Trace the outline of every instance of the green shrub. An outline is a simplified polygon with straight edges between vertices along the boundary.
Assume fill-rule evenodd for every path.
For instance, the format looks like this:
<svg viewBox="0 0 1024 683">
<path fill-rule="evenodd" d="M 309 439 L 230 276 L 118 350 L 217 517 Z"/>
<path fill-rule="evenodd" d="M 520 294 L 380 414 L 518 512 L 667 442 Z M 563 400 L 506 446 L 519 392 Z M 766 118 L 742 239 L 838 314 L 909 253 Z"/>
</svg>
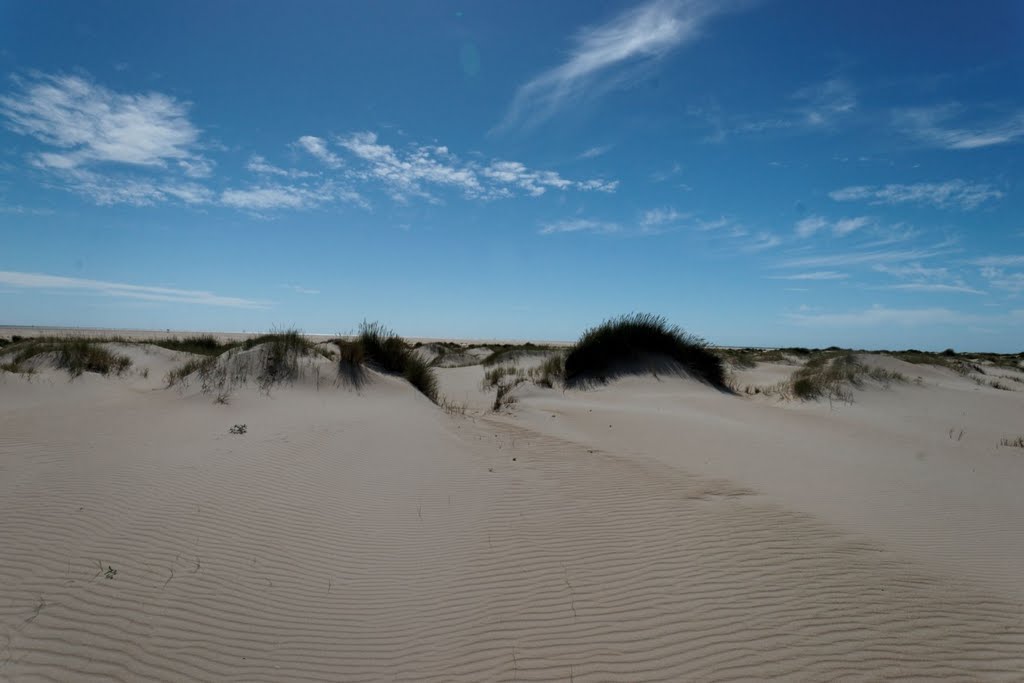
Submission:
<svg viewBox="0 0 1024 683">
<path fill-rule="evenodd" d="M 621 372 L 629 363 L 639 361 L 647 354 L 661 354 L 676 362 L 694 377 L 718 388 L 726 388 L 724 367 L 721 358 L 708 349 L 706 342 L 685 332 L 677 326 L 669 325 L 663 317 L 649 314 L 635 313 L 610 320 L 588 330 L 569 351 L 564 360 L 564 375 L 566 383 L 573 384 L 590 380 L 602 380 Z"/>
</svg>

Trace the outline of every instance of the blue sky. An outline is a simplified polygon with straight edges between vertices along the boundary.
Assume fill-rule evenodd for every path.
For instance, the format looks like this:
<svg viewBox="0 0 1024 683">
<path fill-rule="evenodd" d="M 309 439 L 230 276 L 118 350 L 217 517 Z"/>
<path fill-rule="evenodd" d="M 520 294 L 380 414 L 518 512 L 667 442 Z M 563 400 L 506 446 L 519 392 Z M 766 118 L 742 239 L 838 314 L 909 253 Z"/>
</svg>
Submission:
<svg viewBox="0 0 1024 683">
<path fill-rule="evenodd" d="M 363 319 L 380 320 L 408 336 L 574 339 L 588 325 L 630 310 L 656 312 L 717 344 L 1023 350 L 1024 325 L 1024 4 L 1016 2 L 753 2 L 661 0 L 653 2 L 522 3 L 0 2 L 0 323 L 253 331 L 294 324 L 309 332 L 349 332 Z"/>
</svg>

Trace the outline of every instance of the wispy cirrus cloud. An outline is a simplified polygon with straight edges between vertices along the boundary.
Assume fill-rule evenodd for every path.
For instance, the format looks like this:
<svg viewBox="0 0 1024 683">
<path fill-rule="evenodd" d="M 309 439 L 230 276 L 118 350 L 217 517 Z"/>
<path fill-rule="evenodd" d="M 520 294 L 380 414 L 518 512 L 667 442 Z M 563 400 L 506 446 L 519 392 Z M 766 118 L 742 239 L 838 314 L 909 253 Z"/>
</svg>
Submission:
<svg viewBox="0 0 1024 683">
<path fill-rule="evenodd" d="M 188 119 L 188 104 L 161 93 L 127 94 L 114 92 L 85 78 L 77 76 L 40 74 L 29 78 L 14 77 L 15 93 L 0 97 L 0 110 L 7 119 L 9 128 L 18 133 L 29 136 L 58 151 L 46 151 L 35 156 L 36 163 L 43 167 L 63 170 L 99 162 L 110 162 L 140 166 L 165 167 L 170 163 L 182 162 L 185 170 L 204 168 L 207 163 L 196 151 L 200 130 Z"/>
<path fill-rule="evenodd" d="M 938 106 L 897 110 L 893 116 L 895 125 L 909 135 L 930 146 L 951 150 L 966 150 L 1012 143 L 1024 138 L 1024 110 L 1019 110 L 1006 117 L 973 125 L 965 124 L 957 125 L 957 121 L 962 121 L 966 110 L 961 105 L 955 103 Z"/>
<path fill-rule="evenodd" d="M 349 134 L 336 141 L 364 165 L 350 170 L 349 177 L 365 181 L 374 181 L 383 184 L 394 199 L 405 202 L 411 197 L 435 199 L 428 188 L 446 188 L 458 191 L 468 198 L 487 199 L 507 198 L 520 194 L 538 197 L 551 190 L 596 191 L 610 193 L 616 190 L 619 181 L 599 179 L 577 180 L 566 179 L 555 171 L 532 169 L 519 161 L 495 160 L 488 163 L 463 162 L 445 146 L 414 144 L 404 151 L 380 142 L 376 133 L 365 131 Z"/>
<path fill-rule="evenodd" d="M 996 255 L 992 256 L 979 257 L 971 260 L 970 263 L 973 265 L 989 267 L 1024 266 L 1024 255 Z"/>
<path fill-rule="evenodd" d="M 736 2 L 701 0 L 653 0 L 625 11 L 603 24 L 584 28 L 573 38 L 574 45 L 566 61 L 539 74 L 519 88 L 505 117 L 498 126 L 498 130 L 520 125 L 532 126 L 540 123 L 554 114 L 569 102 L 588 96 L 600 95 L 631 82 L 641 73 L 636 68 L 650 65 L 674 50 L 696 40 L 712 17 L 738 7 Z"/>
<path fill-rule="evenodd" d="M 273 165 L 266 160 L 266 158 L 260 155 L 252 155 L 246 165 L 246 169 L 251 172 L 263 175 L 272 175 L 295 178 L 302 178 L 313 177 L 313 173 L 296 169 L 287 169 Z"/>
<path fill-rule="evenodd" d="M 314 208 L 327 204 L 340 201 L 367 208 L 368 204 L 358 193 L 330 182 L 324 182 L 317 185 L 271 184 L 257 185 L 246 188 L 224 190 L 218 200 L 224 206 L 256 212 L 271 211 L 286 209 L 301 210 Z"/>
<path fill-rule="evenodd" d="M 851 218 L 844 218 L 834 222 L 830 221 L 819 215 L 812 215 L 797 221 L 794 227 L 794 231 L 798 238 L 809 238 L 820 231 L 828 229 L 837 237 L 843 237 L 869 225 L 872 220 L 868 217 L 863 216 Z"/>
<path fill-rule="evenodd" d="M 773 276 L 768 279 L 789 280 L 817 281 L 838 280 L 846 279 L 850 276 L 845 273 L 836 271 L 816 271 L 780 276 Z"/>
<path fill-rule="evenodd" d="M 683 214 L 677 211 L 673 208 L 658 208 L 645 211 L 642 215 L 640 221 L 641 226 L 649 228 L 658 227 L 677 222 L 687 217 L 687 214 Z"/>
<path fill-rule="evenodd" d="M 322 290 L 307 288 L 299 285 L 291 284 L 282 285 L 282 287 L 303 295 L 319 295 Z"/>
<path fill-rule="evenodd" d="M 329 150 L 327 145 L 327 141 L 322 138 L 310 135 L 303 135 L 294 144 L 299 148 L 303 150 L 323 163 L 328 167 L 334 169 L 340 167 L 342 163 L 341 158 Z"/>
<path fill-rule="evenodd" d="M 986 183 L 972 183 L 959 178 L 939 183 L 891 184 L 880 186 L 851 186 L 830 192 L 829 196 L 836 201 L 861 201 L 876 205 L 891 205 L 907 203 L 932 206 L 938 208 L 959 208 L 963 210 L 973 209 L 988 201 L 1000 199 L 1004 196 L 1003 192 Z"/>
<path fill-rule="evenodd" d="M 956 252 L 953 241 L 945 241 L 929 247 L 898 249 L 855 249 L 836 253 L 794 257 L 777 264 L 780 268 L 830 268 L 882 264 L 900 264 L 908 262 L 917 262 Z"/>
<path fill-rule="evenodd" d="M 791 313 L 786 316 L 794 323 L 807 326 L 836 327 L 874 327 L 889 326 L 910 327 L 943 324 L 955 325 L 976 322 L 980 317 L 941 307 L 908 309 L 889 308 L 883 305 L 875 305 L 867 309 L 840 313 Z"/>
<path fill-rule="evenodd" d="M 878 263 L 872 266 L 873 271 L 891 276 L 902 281 L 894 284 L 888 284 L 872 287 L 876 289 L 944 294 L 953 293 L 961 293 L 983 295 L 988 293 L 966 283 L 963 278 L 951 273 L 947 267 L 927 267 L 919 263 L 893 264 Z"/>
<path fill-rule="evenodd" d="M 621 231 L 621 226 L 613 222 L 598 221 L 584 218 L 574 218 L 547 223 L 542 226 L 538 233 L 542 235 L 548 235 L 562 233 L 587 233 L 606 234 L 617 233 Z"/>
<path fill-rule="evenodd" d="M 235 297 L 224 296 L 205 291 L 110 282 L 37 273 L 6 271 L 0 271 L 0 284 L 26 289 L 38 289 L 56 291 L 82 291 L 95 294 L 157 302 L 240 308 L 263 308 L 267 306 L 267 302 Z"/>
<path fill-rule="evenodd" d="M 817 127 L 824 126 L 832 123 L 839 117 L 855 110 L 858 104 L 856 92 L 851 83 L 843 78 L 834 78 L 811 86 L 804 87 L 795 93 L 794 98 L 806 103 L 801 109 L 803 123 L 810 126 Z"/>
<path fill-rule="evenodd" d="M 821 216 L 814 215 L 803 218 L 796 223 L 794 231 L 798 237 L 805 238 L 810 237 L 828 225 L 828 221 Z"/>
<path fill-rule="evenodd" d="M 213 195 L 192 179 L 209 178 L 215 165 L 199 151 L 200 130 L 188 119 L 189 104 L 162 93 L 118 93 L 81 76 L 34 74 L 28 77 L 15 77 L 13 92 L 0 97 L 0 113 L 12 131 L 34 139 L 44 150 L 29 154 L 30 165 L 48 174 L 50 184 L 62 187 L 103 205 L 123 203 L 141 206 L 176 199 L 189 204 L 206 203 Z"/>
<path fill-rule="evenodd" d="M 1014 295 L 1018 295 L 1024 292 L 1024 272 L 1007 272 L 1005 268 L 989 266 L 980 269 L 981 276 L 986 279 L 991 287 L 1009 292 Z"/>
<path fill-rule="evenodd" d="M 985 295 L 986 292 L 962 283 L 957 284 L 920 282 L 907 283 L 888 285 L 877 288 L 882 289 L 928 293 L 963 293 L 979 295 Z"/>
<path fill-rule="evenodd" d="M 612 149 L 612 145 L 604 145 L 592 147 L 579 154 L 577 158 L 580 159 L 593 159 L 604 155 Z"/>
</svg>

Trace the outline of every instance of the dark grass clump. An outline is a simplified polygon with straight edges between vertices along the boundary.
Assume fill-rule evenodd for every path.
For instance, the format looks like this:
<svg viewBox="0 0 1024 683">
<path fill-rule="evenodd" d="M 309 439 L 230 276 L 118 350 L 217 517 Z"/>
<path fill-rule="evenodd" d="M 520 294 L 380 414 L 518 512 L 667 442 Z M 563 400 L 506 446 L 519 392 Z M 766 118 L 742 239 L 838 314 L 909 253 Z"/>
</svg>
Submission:
<svg viewBox="0 0 1024 683">
<path fill-rule="evenodd" d="M 402 376 L 434 403 L 438 403 L 438 386 L 437 379 L 431 367 L 412 351 L 404 339 L 379 323 L 371 323 L 363 321 L 357 340 L 358 350 L 350 348 L 346 350 L 339 344 L 343 357 L 360 358 L 380 371 Z"/>
<path fill-rule="evenodd" d="M 114 353 L 98 345 L 102 340 L 77 338 L 39 337 L 16 342 L 5 348 L 5 355 L 8 359 L 3 365 L 3 369 L 12 372 L 22 372 L 24 363 L 42 354 L 52 353 L 55 365 L 64 370 L 73 378 L 80 377 L 85 371 L 105 375 L 121 375 L 130 368 L 132 361 L 126 356 Z M 118 341 L 114 338 L 108 341 Z"/>
<path fill-rule="evenodd" d="M 197 355 L 212 356 L 217 356 L 239 345 L 239 342 L 222 342 L 212 335 L 198 335 L 182 338 L 174 337 L 158 339 L 147 342 L 153 345 L 175 351 L 192 353 Z"/>
<path fill-rule="evenodd" d="M 597 380 L 602 381 L 621 373 L 630 363 L 641 362 L 653 355 L 662 355 L 681 366 L 694 377 L 720 389 L 726 389 L 725 374 L 722 359 L 709 349 L 706 342 L 685 332 L 677 326 L 669 324 L 663 317 L 650 314 L 634 313 L 607 321 L 587 331 L 569 351 L 564 360 L 564 378 L 568 385 Z"/>
</svg>

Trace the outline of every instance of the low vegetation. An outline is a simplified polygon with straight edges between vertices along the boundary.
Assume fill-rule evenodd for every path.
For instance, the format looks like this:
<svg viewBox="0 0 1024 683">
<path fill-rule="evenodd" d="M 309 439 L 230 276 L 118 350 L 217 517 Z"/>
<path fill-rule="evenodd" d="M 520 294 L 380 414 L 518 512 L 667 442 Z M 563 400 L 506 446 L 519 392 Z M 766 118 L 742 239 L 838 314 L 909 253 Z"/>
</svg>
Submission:
<svg viewBox="0 0 1024 683">
<path fill-rule="evenodd" d="M 901 373 L 867 365 L 860 361 L 852 351 L 822 351 L 811 356 L 807 362 L 793 374 L 789 382 L 789 389 L 792 396 L 801 400 L 814 400 L 825 398 L 831 400 L 852 401 L 851 388 L 858 388 L 863 386 L 866 379 L 870 379 L 887 386 L 894 382 L 907 382 L 906 377 Z"/>
<path fill-rule="evenodd" d="M 235 389 L 253 379 L 261 390 L 268 393 L 276 385 L 293 382 L 300 376 L 302 368 L 301 359 L 323 353 L 319 347 L 294 328 L 258 336 L 240 343 L 228 345 L 210 343 L 203 345 L 210 351 L 200 357 L 191 359 L 169 373 L 166 378 L 167 386 L 187 385 L 189 378 L 195 375 L 200 380 L 202 393 L 215 393 L 217 402 L 226 403 Z"/>
<path fill-rule="evenodd" d="M 710 350 L 706 342 L 685 332 L 677 326 L 671 325 L 662 317 L 650 314 L 636 313 L 609 320 L 586 331 L 577 343 L 570 348 L 564 359 L 564 381 L 569 385 L 576 385 L 592 381 L 603 381 L 629 371 L 631 365 L 642 364 L 658 356 L 668 359 L 690 375 L 715 387 L 726 388 L 724 365 L 721 358 Z"/>
<path fill-rule="evenodd" d="M 1003 438 L 1000 443 L 1000 445 L 1008 447 L 1024 448 L 1024 436 L 1019 436 L 1013 439 L 1007 438 Z"/>
<path fill-rule="evenodd" d="M 122 375 L 132 366 L 130 357 L 110 351 L 99 344 L 108 340 L 85 338 L 40 337 L 16 341 L 4 347 L 0 369 L 9 372 L 30 373 L 34 370 L 26 364 L 36 357 L 50 353 L 55 366 L 67 372 L 71 378 L 76 378 L 87 372 L 105 375 Z"/>
<path fill-rule="evenodd" d="M 206 334 L 180 338 L 174 337 L 154 339 L 147 342 L 153 345 L 175 351 L 192 353 L 197 355 L 212 356 L 218 356 L 231 349 L 239 346 L 244 342 L 222 342 L 212 335 Z"/>
<path fill-rule="evenodd" d="M 559 347 L 547 345 L 539 345 L 529 342 L 522 344 L 490 344 L 486 346 L 493 352 L 488 356 L 482 359 L 481 364 L 485 366 L 491 366 L 506 362 L 513 362 L 522 358 L 559 351 Z"/>
<path fill-rule="evenodd" d="M 333 340 L 339 349 L 339 375 L 350 375 L 354 372 L 358 373 L 362 365 L 368 365 L 379 371 L 404 377 L 412 385 L 434 403 L 438 403 L 438 388 L 437 379 L 431 366 L 414 352 L 404 339 L 379 323 L 370 323 L 364 321 L 360 327 L 359 333 L 354 340 Z"/>
</svg>

